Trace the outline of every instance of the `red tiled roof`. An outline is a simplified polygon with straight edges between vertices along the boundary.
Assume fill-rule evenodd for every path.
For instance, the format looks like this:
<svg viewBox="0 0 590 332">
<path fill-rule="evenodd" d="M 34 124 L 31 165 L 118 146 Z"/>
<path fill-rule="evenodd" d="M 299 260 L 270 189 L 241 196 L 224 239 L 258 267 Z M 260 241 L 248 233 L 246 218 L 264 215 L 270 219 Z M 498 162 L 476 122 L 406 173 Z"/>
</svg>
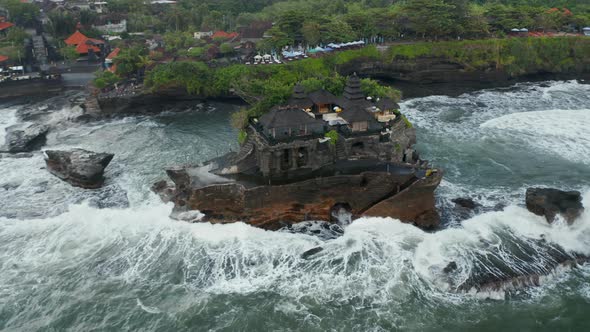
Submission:
<svg viewBox="0 0 590 332">
<path fill-rule="evenodd" d="M 100 48 L 96 46 L 91 43 L 82 43 L 76 46 L 76 52 L 79 54 L 85 54 L 89 53 L 89 50 L 92 49 L 95 53 L 100 52 Z"/>
<path fill-rule="evenodd" d="M 212 36 L 211 38 L 215 39 L 216 38 L 223 38 L 232 39 L 238 36 L 238 33 L 236 32 L 228 33 L 224 31 L 216 31 Z"/>
<path fill-rule="evenodd" d="M 81 44 L 90 38 L 87 37 L 79 31 L 77 29 L 76 32 L 66 39 L 65 42 L 66 44 L 71 46 L 73 45 L 77 45 Z"/>
<path fill-rule="evenodd" d="M 0 63 L 7 61 L 9 58 L 6 56 L 0 55 Z"/>
<path fill-rule="evenodd" d="M 13 26 L 14 26 L 14 24 L 9 22 L 0 22 L 0 31 L 4 30 Z"/>
<path fill-rule="evenodd" d="M 91 48 L 95 52 L 99 52 L 100 48 L 95 45 L 104 44 L 104 41 L 96 39 L 89 38 L 77 30 L 77 31 L 65 40 L 65 44 L 72 46 L 76 46 L 76 51 L 80 54 L 87 54 Z"/>
<path fill-rule="evenodd" d="M 120 48 L 115 48 L 106 58 L 106 59 L 110 59 L 111 60 L 117 57 L 120 51 L 121 51 Z"/>
</svg>

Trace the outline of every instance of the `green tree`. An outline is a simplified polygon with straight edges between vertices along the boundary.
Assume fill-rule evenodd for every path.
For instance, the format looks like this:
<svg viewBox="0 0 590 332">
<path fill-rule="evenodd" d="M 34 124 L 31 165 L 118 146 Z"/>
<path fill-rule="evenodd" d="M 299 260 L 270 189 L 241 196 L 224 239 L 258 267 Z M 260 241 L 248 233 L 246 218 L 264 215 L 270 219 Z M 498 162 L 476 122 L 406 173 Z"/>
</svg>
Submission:
<svg viewBox="0 0 590 332">
<path fill-rule="evenodd" d="M 120 81 L 119 77 L 113 73 L 109 71 L 97 71 L 95 74 L 95 78 L 93 82 L 96 87 L 100 89 L 102 89 L 106 87 L 111 86 Z"/>
<path fill-rule="evenodd" d="M 303 24 L 302 29 L 302 31 L 303 37 L 306 43 L 313 46 L 318 45 L 321 39 L 321 28 L 320 24 L 314 21 L 307 21 Z"/>
<path fill-rule="evenodd" d="M 234 52 L 234 49 L 231 44 L 227 43 L 222 43 L 219 49 L 222 54 L 226 55 L 230 54 Z"/>
<path fill-rule="evenodd" d="M 30 3 L 24 3 L 19 0 L 0 0 L 0 7 L 5 8 L 8 12 L 10 16 L 10 20 L 18 25 L 23 26 L 32 27 L 36 21 L 39 15 L 39 9 L 37 5 Z"/>
<path fill-rule="evenodd" d="M 454 26 L 455 22 L 453 20 L 455 5 L 449 4 L 442 0 L 409 0 L 406 4 L 403 11 L 410 23 L 412 30 L 423 38 L 427 36 L 432 36 L 436 39 L 441 36 L 445 36 L 456 29 Z"/>
<path fill-rule="evenodd" d="M 287 46 L 294 44 L 294 40 L 288 36 L 288 34 L 282 31 L 276 26 L 267 31 L 267 34 L 271 37 L 266 38 L 259 42 L 257 46 L 260 50 L 265 51 L 270 51 L 274 49 L 281 49 Z"/>
<path fill-rule="evenodd" d="M 281 15 L 278 19 L 276 26 L 290 39 L 296 41 L 300 41 L 303 39 L 301 30 L 303 26 L 303 23 L 306 17 L 301 11 L 295 10 L 289 10 Z"/>
<path fill-rule="evenodd" d="M 8 30 L 8 32 L 6 36 L 6 40 L 16 45 L 20 46 L 24 45 L 24 41 L 29 38 L 29 36 L 23 28 L 17 27 L 12 27 L 12 28 Z"/>
<path fill-rule="evenodd" d="M 355 32 L 350 25 L 343 21 L 342 20 L 334 19 L 323 26 L 322 35 L 322 41 L 326 43 L 335 42 L 335 43 L 344 42 L 348 42 L 358 38 Z"/>
<path fill-rule="evenodd" d="M 146 66 L 151 63 L 151 59 L 150 59 L 145 48 L 141 46 L 136 46 L 123 49 L 115 59 L 114 61 L 117 66 L 116 73 L 118 75 L 121 77 L 126 77 L 135 74 L 139 77 L 141 77 L 142 73 Z"/>
<path fill-rule="evenodd" d="M 68 61 L 72 61 L 76 60 L 79 56 L 75 46 L 65 46 L 59 49 L 60 54 L 64 59 Z"/>
</svg>

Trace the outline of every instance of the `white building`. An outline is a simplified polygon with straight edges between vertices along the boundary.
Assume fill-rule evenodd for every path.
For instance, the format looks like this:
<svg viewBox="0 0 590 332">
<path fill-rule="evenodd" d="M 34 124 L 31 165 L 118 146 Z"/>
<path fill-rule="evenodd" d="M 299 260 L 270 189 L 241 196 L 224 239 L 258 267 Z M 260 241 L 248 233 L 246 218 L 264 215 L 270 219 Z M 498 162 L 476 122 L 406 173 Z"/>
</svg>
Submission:
<svg viewBox="0 0 590 332">
<path fill-rule="evenodd" d="M 201 39 L 207 37 L 211 37 L 213 35 L 213 31 L 201 31 L 199 32 L 194 32 L 194 38 L 197 39 Z"/>
<path fill-rule="evenodd" d="M 105 12 L 106 11 L 107 3 L 106 1 L 98 1 L 93 3 L 93 7 L 95 12 L 100 14 Z"/>
<path fill-rule="evenodd" d="M 113 34 L 122 33 L 127 31 L 127 21 L 124 19 L 117 23 L 112 23 L 110 22 L 104 25 L 95 25 L 94 28 L 95 28 L 103 33 L 108 34 Z"/>
<path fill-rule="evenodd" d="M 583 29 L 583 31 L 584 35 L 589 36 L 590 36 L 590 27 L 587 27 Z"/>
</svg>

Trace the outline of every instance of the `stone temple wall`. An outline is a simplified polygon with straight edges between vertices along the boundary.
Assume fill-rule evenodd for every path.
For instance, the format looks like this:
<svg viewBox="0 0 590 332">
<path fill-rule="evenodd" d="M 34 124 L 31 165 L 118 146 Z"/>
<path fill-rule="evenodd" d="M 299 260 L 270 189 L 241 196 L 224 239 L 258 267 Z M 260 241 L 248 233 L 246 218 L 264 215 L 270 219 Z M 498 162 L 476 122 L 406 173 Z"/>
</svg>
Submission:
<svg viewBox="0 0 590 332">
<path fill-rule="evenodd" d="M 328 141 L 320 143 L 318 139 L 303 139 L 271 145 L 254 130 L 249 131 L 249 139 L 242 149 L 250 149 L 253 145 L 253 151 L 250 156 L 250 162 L 245 164 L 255 164 L 260 174 L 267 177 L 284 176 L 300 170 L 313 171 L 325 166 L 332 164 L 338 160 L 356 159 L 374 159 L 398 163 L 416 163 L 413 146 L 416 141 L 415 129 L 406 127 L 405 121 L 398 121 L 392 127 L 390 137 L 382 141 L 380 134 L 371 134 L 346 138 L 341 135 L 336 144 L 332 144 Z"/>
</svg>

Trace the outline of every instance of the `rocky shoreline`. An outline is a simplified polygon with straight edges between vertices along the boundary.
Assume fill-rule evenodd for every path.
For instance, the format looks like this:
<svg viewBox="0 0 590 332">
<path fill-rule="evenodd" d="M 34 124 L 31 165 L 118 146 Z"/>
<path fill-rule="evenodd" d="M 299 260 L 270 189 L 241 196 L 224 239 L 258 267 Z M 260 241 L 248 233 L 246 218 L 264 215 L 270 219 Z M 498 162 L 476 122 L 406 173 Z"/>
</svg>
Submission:
<svg viewBox="0 0 590 332">
<path fill-rule="evenodd" d="M 218 178 L 212 183 L 204 186 L 202 180 L 204 172 L 208 172 L 208 167 L 185 167 L 168 169 L 167 173 L 174 184 L 168 185 L 162 182 L 156 183 L 152 189 L 166 201 L 172 201 L 175 205 L 173 217 L 189 221 L 205 221 L 213 223 L 230 223 L 239 220 L 260 228 L 271 230 L 277 230 L 288 225 L 311 220 L 322 220 L 334 223 L 347 224 L 339 219 L 339 214 L 344 214 L 346 220 L 354 219 L 364 216 L 387 216 L 411 223 L 425 229 L 434 229 L 439 226 L 440 220 L 435 205 L 434 192 L 442 179 L 442 172 L 437 172 L 427 177 L 423 171 L 421 176 L 411 168 L 407 168 L 405 173 L 368 171 L 357 174 L 345 174 L 322 177 L 285 184 L 275 185 L 263 185 L 229 179 Z M 204 215 L 189 213 L 192 211 L 199 211 Z"/>
<path fill-rule="evenodd" d="M 385 83 L 394 85 L 401 90 L 404 98 L 415 98 L 438 94 L 449 95 L 453 96 L 477 90 L 508 87 L 520 82 L 556 80 L 575 80 L 590 81 L 590 73 L 577 72 L 556 74 L 550 73 L 532 73 L 517 77 L 512 77 L 506 73 L 495 71 L 465 71 L 464 68 L 442 62 L 438 69 L 435 61 L 432 68 L 423 71 L 419 74 L 406 75 L 405 71 L 411 68 L 402 68 L 393 69 L 376 64 L 366 63 L 356 67 L 346 67 L 341 69 L 341 75 L 350 74 L 356 71 L 362 76 L 377 79 Z M 171 102 L 178 103 L 214 101 L 247 105 L 238 95 L 230 95 L 211 97 L 189 94 L 181 89 L 175 89 L 161 92 L 148 92 L 144 91 L 136 95 L 91 97 L 92 101 L 86 102 L 84 106 L 93 117 L 97 118 L 133 114 L 156 114 L 161 110 L 161 106 Z"/>
</svg>

